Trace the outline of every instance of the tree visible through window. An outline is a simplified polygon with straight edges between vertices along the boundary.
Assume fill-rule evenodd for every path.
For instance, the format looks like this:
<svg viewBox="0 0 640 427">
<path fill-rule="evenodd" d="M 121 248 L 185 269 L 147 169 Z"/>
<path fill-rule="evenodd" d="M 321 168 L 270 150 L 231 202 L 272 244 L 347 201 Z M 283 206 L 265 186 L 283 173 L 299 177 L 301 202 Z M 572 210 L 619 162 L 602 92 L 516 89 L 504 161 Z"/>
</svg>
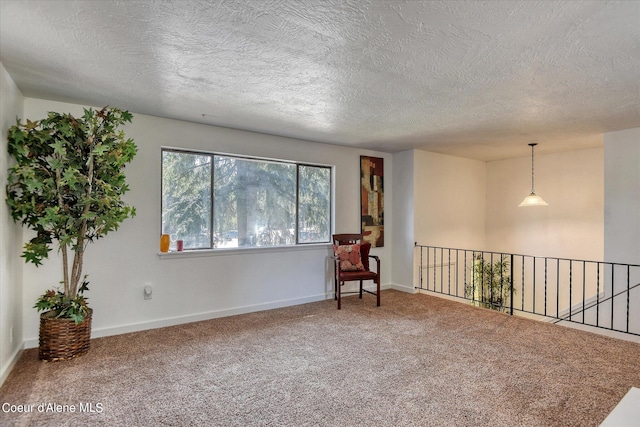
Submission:
<svg viewBox="0 0 640 427">
<path fill-rule="evenodd" d="M 331 206 L 331 167 L 212 154 L 188 152 L 164 149 L 162 155 L 162 232 L 171 235 L 173 248 L 177 239 L 184 240 L 184 249 L 250 247 L 263 247 L 325 242 L 330 242 Z"/>
<path fill-rule="evenodd" d="M 331 172 L 329 168 L 303 165 L 298 165 L 298 194 L 299 198 L 298 205 L 298 241 L 305 243 L 329 241 L 330 219 L 330 197 L 329 199 L 331 180 L 330 178 Z"/>
<path fill-rule="evenodd" d="M 211 244 L 210 230 L 211 226 L 211 156 L 205 155 L 167 151 L 163 151 L 162 162 L 162 231 L 173 236 L 171 246 L 175 246 L 175 239 L 184 239 L 185 248 L 209 248 Z"/>
</svg>

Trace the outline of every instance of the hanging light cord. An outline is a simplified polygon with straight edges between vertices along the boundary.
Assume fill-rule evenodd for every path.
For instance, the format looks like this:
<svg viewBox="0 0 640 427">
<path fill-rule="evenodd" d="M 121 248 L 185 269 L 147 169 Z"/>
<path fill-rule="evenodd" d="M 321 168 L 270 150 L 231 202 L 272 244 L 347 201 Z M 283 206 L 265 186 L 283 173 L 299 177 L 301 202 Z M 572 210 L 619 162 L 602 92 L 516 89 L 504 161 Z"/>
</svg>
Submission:
<svg viewBox="0 0 640 427">
<path fill-rule="evenodd" d="M 544 206 L 548 205 L 541 197 L 535 194 L 534 173 L 535 169 L 534 158 L 534 148 L 537 143 L 530 143 L 529 146 L 531 146 L 531 193 L 523 199 L 519 206 Z"/>
<path fill-rule="evenodd" d="M 531 147 L 532 153 L 532 188 L 531 192 L 532 194 L 535 193 L 534 180 L 534 147 L 538 144 L 532 143 L 528 145 L 532 146 Z"/>
</svg>

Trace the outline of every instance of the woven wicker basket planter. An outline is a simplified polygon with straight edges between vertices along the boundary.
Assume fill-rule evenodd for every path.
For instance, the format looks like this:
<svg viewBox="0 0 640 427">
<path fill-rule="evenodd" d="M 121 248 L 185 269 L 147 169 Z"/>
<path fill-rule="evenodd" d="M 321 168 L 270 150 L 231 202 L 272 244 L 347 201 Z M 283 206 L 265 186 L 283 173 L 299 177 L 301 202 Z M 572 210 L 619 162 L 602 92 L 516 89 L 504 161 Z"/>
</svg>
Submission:
<svg viewBox="0 0 640 427">
<path fill-rule="evenodd" d="M 39 359 L 46 361 L 56 361 L 69 359 L 80 356 L 88 352 L 90 347 L 90 342 L 92 311 L 91 309 L 88 315 L 83 322 L 77 324 L 71 319 L 52 317 L 53 312 L 45 312 L 40 315 L 39 346 Z"/>
</svg>

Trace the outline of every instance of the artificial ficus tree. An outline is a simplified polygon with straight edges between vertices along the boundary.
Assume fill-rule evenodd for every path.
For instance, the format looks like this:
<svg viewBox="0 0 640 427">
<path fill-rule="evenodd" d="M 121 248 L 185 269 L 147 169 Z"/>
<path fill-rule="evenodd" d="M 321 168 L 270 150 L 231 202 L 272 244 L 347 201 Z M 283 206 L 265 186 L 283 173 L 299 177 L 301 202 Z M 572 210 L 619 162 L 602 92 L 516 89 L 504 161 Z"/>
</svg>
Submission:
<svg viewBox="0 0 640 427">
<path fill-rule="evenodd" d="M 137 148 L 133 140 L 127 138 L 119 126 L 132 121 L 131 113 L 115 108 L 105 107 L 99 110 L 85 109 L 82 118 L 50 111 L 45 119 L 16 124 L 9 129 L 8 150 L 17 162 L 8 170 L 7 201 L 14 221 L 20 222 L 36 233 L 24 246 L 23 258 L 37 266 L 48 257 L 53 247 L 57 247 L 63 263 L 63 290 L 49 291 L 40 297 L 36 306 L 39 310 L 56 310 L 59 317 L 69 317 L 80 323 L 87 313 L 86 301 L 82 293 L 87 289 L 86 277 L 83 273 L 84 254 L 88 244 L 117 229 L 124 220 L 135 215 L 135 208 L 126 204 L 121 198 L 129 189 L 125 179 L 124 168 L 135 156 Z"/>
</svg>

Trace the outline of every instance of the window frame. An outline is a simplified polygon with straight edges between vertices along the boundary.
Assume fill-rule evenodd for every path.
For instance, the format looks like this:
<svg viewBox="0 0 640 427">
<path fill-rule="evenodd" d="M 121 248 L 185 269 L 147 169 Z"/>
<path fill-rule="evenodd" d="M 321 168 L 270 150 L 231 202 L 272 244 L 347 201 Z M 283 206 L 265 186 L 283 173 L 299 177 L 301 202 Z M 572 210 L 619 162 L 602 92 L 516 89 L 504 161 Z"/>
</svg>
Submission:
<svg viewBox="0 0 640 427">
<path fill-rule="evenodd" d="M 211 166 L 209 184 L 210 209 L 209 222 L 209 247 L 187 248 L 180 252 L 170 251 L 169 253 L 191 254 L 209 252 L 255 251 L 280 250 L 289 250 L 303 247 L 324 246 L 330 244 L 334 227 L 334 201 L 335 195 L 334 180 L 335 166 L 325 164 L 279 159 L 255 156 L 224 153 L 193 149 L 161 146 L 160 165 L 161 169 L 160 178 L 160 217 L 159 226 L 161 235 L 163 231 L 163 219 L 164 199 L 163 195 L 164 189 L 164 152 L 206 156 L 210 156 Z M 291 244 L 267 246 L 248 246 L 225 248 L 214 247 L 214 220 L 215 210 L 214 185 L 215 173 L 214 160 L 215 156 L 219 156 L 251 161 L 292 165 L 296 166 L 295 175 L 295 243 Z M 329 173 L 329 190 L 328 223 L 329 227 L 327 241 L 315 242 L 300 242 L 299 228 L 300 212 L 300 192 L 299 188 L 300 180 L 300 166 L 328 169 Z"/>
</svg>

